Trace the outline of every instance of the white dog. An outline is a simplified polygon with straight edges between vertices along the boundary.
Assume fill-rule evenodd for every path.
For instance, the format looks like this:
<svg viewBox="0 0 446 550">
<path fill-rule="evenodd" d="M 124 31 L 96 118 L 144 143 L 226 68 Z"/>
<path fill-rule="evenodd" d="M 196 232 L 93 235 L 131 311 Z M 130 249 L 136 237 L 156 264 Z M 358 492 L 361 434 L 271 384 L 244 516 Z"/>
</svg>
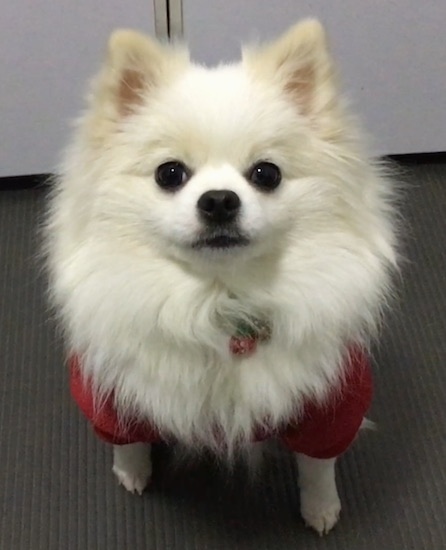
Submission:
<svg viewBox="0 0 446 550">
<path fill-rule="evenodd" d="M 302 515 L 307 523 L 323 534 L 336 524 L 341 508 L 335 481 L 335 460 L 354 440 L 371 400 L 371 378 L 366 352 L 370 337 L 375 333 L 396 263 L 392 184 L 364 154 L 359 132 L 344 111 L 321 24 L 305 20 L 272 44 L 243 50 L 242 62 L 210 69 L 191 63 L 185 49 L 165 46 L 133 31 L 117 31 L 110 39 L 107 59 L 93 86 L 86 113 L 81 118 L 51 198 L 47 243 L 52 295 L 67 337 L 73 395 L 101 437 L 114 444 L 114 473 L 129 491 L 142 492 L 151 477 L 150 444 L 160 439 L 211 450 L 230 459 L 256 441 L 275 436 L 296 454 L 299 470 Z"/>
</svg>

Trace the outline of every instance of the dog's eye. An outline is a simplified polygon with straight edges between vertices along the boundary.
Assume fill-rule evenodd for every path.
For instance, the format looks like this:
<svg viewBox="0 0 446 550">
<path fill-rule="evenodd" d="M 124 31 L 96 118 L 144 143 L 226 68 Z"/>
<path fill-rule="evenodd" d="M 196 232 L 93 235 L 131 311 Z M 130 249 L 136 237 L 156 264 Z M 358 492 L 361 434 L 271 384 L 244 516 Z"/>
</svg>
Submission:
<svg viewBox="0 0 446 550">
<path fill-rule="evenodd" d="M 190 178 L 190 172 L 184 164 L 178 161 L 170 161 L 159 165 L 155 172 L 155 180 L 160 187 L 168 191 L 175 191 L 185 183 Z"/>
<path fill-rule="evenodd" d="M 251 168 L 247 176 L 250 182 L 254 184 L 259 190 L 266 191 L 272 191 L 277 188 L 281 181 L 281 173 L 279 168 L 273 163 L 264 161 L 258 163 Z"/>
</svg>

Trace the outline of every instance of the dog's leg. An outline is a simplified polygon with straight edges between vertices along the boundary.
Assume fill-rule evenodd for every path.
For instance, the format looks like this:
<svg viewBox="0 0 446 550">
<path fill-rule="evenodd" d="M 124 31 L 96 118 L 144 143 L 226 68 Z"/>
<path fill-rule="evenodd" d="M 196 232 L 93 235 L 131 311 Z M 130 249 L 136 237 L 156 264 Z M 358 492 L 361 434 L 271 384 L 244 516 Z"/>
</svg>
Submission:
<svg viewBox="0 0 446 550">
<path fill-rule="evenodd" d="M 301 509 L 302 516 L 307 525 L 315 529 L 321 536 L 328 533 L 335 525 L 338 521 L 341 509 L 341 505 L 336 486 L 335 471 L 335 467 L 336 459 L 331 459 L 323 460 L 311 458 L 302 454 L 298 454 L 297 458 L 299 473 L 299 478 Z"/>
<path fill-rule="evenodd" d="M 125 445 L 114 445 L 113 448 L 114 459 L 113 464 L 113 471 L 119 482 L 129 491 L 141 495 L 150 481 L 152 472 L 151 453 L 151 445 L 144 443 L 136 443 Z"/>
</svg>

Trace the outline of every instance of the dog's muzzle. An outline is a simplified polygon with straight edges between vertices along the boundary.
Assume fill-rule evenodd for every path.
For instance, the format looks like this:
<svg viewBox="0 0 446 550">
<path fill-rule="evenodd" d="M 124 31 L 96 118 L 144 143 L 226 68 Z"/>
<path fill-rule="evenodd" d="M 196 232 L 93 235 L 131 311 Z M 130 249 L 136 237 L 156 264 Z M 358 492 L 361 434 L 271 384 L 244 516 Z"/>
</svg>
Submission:
<svg viewBox="0 0 446 550">
<path fill-rule="evenodd" d="M 227 249 L 235 247 L 245 246 L 249 244 L 249 240 L 240 230 L 237 223 L 241 207 L 241 201 L 238 195 L 234 191 L 228 190 L 210 190 L 201 195 L 197 202 L 197 208 L 200 218 L 204 225 L 204 228 L 200 236 L 194 244 L 192 248 L 199 249 L 209 248 L 212 249 Z"/>
<path fill-rule="evenodd" d="M 218 225 L 231 223 L 235 221 L 239 213 L 241 206 L 241 202 L 239 196 L 234 192 L 230 190 L 210 190 L 201 195 L 197 203 L 197 207 L 201 220 L 207 225 Z"/>
</svg>

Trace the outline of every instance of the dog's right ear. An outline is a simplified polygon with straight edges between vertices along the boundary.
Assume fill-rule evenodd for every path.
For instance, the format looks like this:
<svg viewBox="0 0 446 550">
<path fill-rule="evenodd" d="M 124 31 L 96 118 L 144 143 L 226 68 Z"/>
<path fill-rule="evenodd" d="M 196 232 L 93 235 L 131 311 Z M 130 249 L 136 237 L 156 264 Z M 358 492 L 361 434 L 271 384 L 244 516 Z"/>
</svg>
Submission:
<svg viewBox="0 0 446 550">
<path fill-rule="evenodd" d="M 93 100 L 100 109 L 105 107 L 111 117 L 122 118 L 133 112 L 137 106 L 142 104 L 146 95 L 154 88 L 159 85 L 167 75 L 178 69 L 178 65 L 185 62 L 188 57 L 184 50 L 178 50 L 165 46 L 143 34 L 132 30 L 117 30 L 110 37 L 105 65 L 99 77 Z"/>
<path fill-rule="evenodd" d="M 134 107 L 142 102 L 144 93 L 154 86 L 159 79 L 164 57 L 163 49 L 161 45 L 142 34 L 132 30 L 118 30 L 113 33 L 109 39 L 106 66 L 106 73 L 109 79 L 109 93 L 113 94 L 119 114 L 126 115 L 133 111 Z"/>
</svg>

